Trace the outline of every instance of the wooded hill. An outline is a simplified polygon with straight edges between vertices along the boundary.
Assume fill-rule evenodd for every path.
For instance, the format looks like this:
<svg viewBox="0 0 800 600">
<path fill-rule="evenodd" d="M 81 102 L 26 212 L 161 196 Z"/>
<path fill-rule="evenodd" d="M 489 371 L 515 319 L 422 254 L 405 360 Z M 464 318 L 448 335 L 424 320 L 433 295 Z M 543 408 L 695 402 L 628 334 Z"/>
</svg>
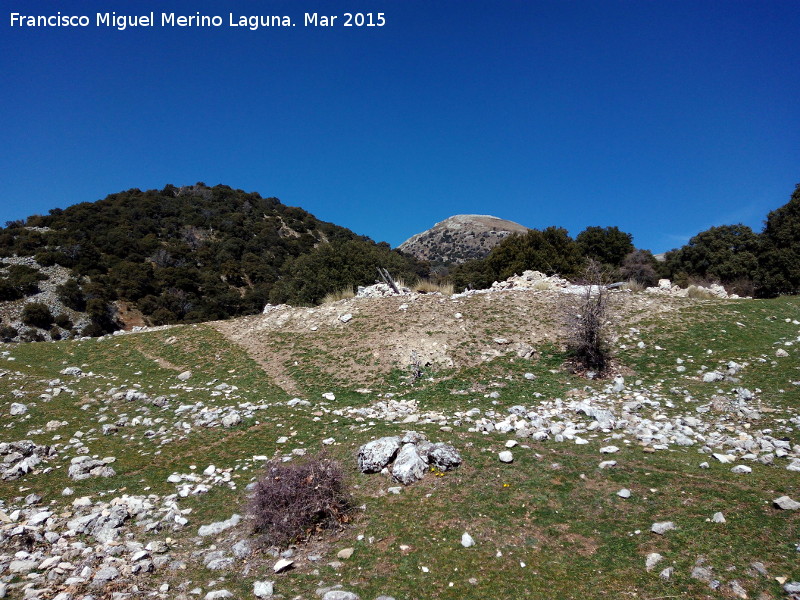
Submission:
<svg viewBox="0 0 800 600">
<path fill-rule="evenodd" d="M 70 269 L 73 278 L 59 288 L 59 298 L 72 309 L 89 312 L 96 326 L 90 334 L 114 328 L 109 302 L 120 299 L 142 312 L 153 324 L 204 321 L 260 312 L 266 303 L 314 304 L 333 289 L 375 282 L 377 265 L 388 269 L 396 276 L 412 280 L 428 273 L 427 265 L 338 225 L 324 222 L 300 208 L 285 206 L 278 200 L 220 185 L 212 187 L 200 183 L 185 188 L 169 185 L 160 190 L 129 189 L 96 202 L 85 202 L 6 224 L 0 231 L 0 256 L 32 256 L 40 266 L 61 265 Z M 35 278 L 17 269 L 0 281 L 0 293 L 6 301 L 38 292 Z"/>
</svg>

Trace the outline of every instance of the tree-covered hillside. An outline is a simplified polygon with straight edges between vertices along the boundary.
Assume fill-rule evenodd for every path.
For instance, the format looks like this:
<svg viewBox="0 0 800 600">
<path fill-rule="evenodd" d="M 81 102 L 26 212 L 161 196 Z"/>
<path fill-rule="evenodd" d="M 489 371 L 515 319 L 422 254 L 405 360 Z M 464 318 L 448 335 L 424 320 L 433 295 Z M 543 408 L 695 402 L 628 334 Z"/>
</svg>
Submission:
<svg viewBox="0 0 800 600">
<path fill-rule="evenodd" d="M 387 267 L 393 274 L 410 280 L 427 273 L 426 265 L 340 226 L 321 221 L 300 208 L 284 206 L 280 201 L 220 185 L 212 188 L 201 183 L 183 188 L 169 185 L 159 191 L 133 189 L 111 195 L 97 202 L 87 202 L 9 223 L 0 230 L 0 256 L 33 256 L 41 266 L 60 265 L 71 269 L 73 278 L 59 289 L 64 304 L 76 310 L 89 310 L 96 326 L 91 334 L 114 326 L 107 320 L 109 303 L 119 299 L 141 311 L 152 324 L 201 321 L 259 312 L 267 302 L 316 303 L 328 292 L 347 286 L 373 283 L 377 266 Z M 329 246 L 348 248 L 346 253 L 335 262 L 325 259 Z M 33 290 L 35 286 L 16 288 Z"/>
</svg>

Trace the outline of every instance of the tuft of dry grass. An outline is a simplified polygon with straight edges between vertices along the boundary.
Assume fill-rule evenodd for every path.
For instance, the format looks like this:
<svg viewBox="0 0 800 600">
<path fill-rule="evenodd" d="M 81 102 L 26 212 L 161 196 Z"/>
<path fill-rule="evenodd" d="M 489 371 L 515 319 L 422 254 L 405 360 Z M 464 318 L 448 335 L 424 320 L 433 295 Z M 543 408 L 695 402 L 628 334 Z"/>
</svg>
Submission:
<svg viewBox="0 0 800 600">
<path fill-rule="evenodd" d="M 553 284 L 549 281 L 545 279 L 541 279 L 534 282 L 531 289 L 538 291 L 545 291 L 553 289 Z"/>
<path fill-rule="evenodd" d="M 441 283 L 426 279 L 419 279 L 412 287 L 413 291 L 421 293 L 440 293 L 444 295 L 452 295 L 454 292 L 454 287 L 452 283 Z"/>
<path fill-rule="evenodd" d="M 327 304 L 355 297 L 355 290 L 351 287 L 347 287 L 334 292 L 330 292 L 324 296 L 322 300 L 322 304 Z"/>
<path fill-rule="evenodd" d="M 640 292 L 647 288 L 645 285 L 634 279 L 628 279 L 622 287 L 622 289 L 627 290 L 633 292 Z"/>
<path fill-rule="evenodd" d="M 711 291 L 702 287 L 695 285 L 690 285 L 687 289 L 687 297 L 694 299 L 715 299 L 716 297 Z"/>
</svg>

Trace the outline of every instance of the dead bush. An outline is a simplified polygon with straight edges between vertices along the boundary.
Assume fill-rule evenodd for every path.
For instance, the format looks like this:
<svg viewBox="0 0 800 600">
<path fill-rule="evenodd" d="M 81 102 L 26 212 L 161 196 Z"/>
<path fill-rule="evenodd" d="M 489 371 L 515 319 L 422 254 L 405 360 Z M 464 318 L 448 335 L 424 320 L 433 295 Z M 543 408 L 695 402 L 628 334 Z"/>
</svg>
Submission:
<svg viewBox="0 0 800 600">
<path fill-rule="evenodd" d="M 263 536 L 263 541 L 270 545 L 285 547 L 292 543 L 305 540 L 314 532 L 336 527 L 347 521 L 351 508 L 350 496 L 346 489 L 344 472 L 340 464 L 322 455 L 318 455 L 297 463 L 283 463 L 273 460 L 266 464 L 264 476 L 257 482 L 248 506 L 248 512 L 253 518 L 253 532 Z"/>
<path fill-rule="evenodd" d="M 593 262 L 586 269 L 584 280 L 585 290 L 576 305 L 572 306 L 572 317 L 568 325 L 568 346 L 576 369 L 587 372 L 592 371 L 601 376 L 608 370 L 610 359 L 610 346 L 607 339 L 608 297 L 609 293 L 606 284 L 606 280 L 598 264 Z"/>
</svg>

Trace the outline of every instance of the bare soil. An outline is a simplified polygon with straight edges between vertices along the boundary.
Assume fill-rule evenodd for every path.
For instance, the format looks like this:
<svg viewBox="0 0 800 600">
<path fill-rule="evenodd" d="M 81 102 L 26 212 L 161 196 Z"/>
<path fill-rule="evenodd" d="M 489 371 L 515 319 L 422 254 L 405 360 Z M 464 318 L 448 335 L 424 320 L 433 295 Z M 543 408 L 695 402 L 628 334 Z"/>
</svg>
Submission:
<svg viewBox="0 0 800 600">
<path fill-rule="evenodd" d="M 312 308 L 281 306 L 266 314 L 213 323 L 214 327 L 230 340 L 244 348 L 282 388 L 291 394 L 299 389 L 291 373 L 302 369 L 325 373 L 334 379 L 345 377 L 350 388 L 373 385 L 394 369 L 408 370 L 415 359 L 422 366 L 449 368 L 471 367 L 508 353 L 524 356 L 544 345 L 563 346 L 565 325 L 579 298 L 556 291 L 542 290 L 512 290 L 453 297 L 436 294 L 416 294 L 383 298 L 352 298 Z M 681 308 L 699 302 L 691 299 L 616 292 L 610 305 L 611 332 L 621 332 L 645 318 L 678 313 Z M 346 322 L 341 318 L 349 314 L 353 317 Z"/>
</svg>

